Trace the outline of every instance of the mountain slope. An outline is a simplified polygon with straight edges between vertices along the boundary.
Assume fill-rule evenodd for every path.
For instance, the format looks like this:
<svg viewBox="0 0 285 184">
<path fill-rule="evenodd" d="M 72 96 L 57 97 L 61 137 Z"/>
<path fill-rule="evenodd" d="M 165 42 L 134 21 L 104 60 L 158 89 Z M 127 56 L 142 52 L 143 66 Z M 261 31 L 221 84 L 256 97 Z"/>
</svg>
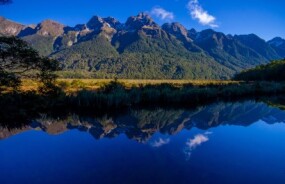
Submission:
<svg viewBox="0 0 285 184">
<path fill-rule="evenodd" d="M 14 36 L 19 34 L 20 32 L 25 26 L 18 23 L 16 23 L 7 19 L 4 19 L 6 18 L 0 16 L 0 33 L 1 35 L 10 36 Z"/>
<path fill-rule="evenodd" d="M 271 44 L 271 47 L 275 49 L 279 56 L 283 57 L 284 59 L 285 57 L 285 39 L 279 38 L 281 37 L 277 37 L 267 42 L 270 46 Z"/>
<path fill-rule="evenodd" d="M 150 16 L 145 13 L 141 13 L 136 16 L 132 16 L 127 19 L 126 23 L 121 23 L 113 17 L 102 18 L 94 15 L 86 24 L 79 24 L 73 27 L 66 26 L 51 20 L 46 20 L 36 25 L 32 25 L 26 26 L 0 17 L 0 35 L 9 36 L 18 36 L 30 43 L 42 55 L 49 56 L 59 60 L 61 65 L 65 71 L 72 75 L 78 71 L 88 74 L 88 77 L 112 78 L 116 76 L 122 78 L 159 78 L 179 79 L 183 78 L 188 79 L 223 79 L 232 77 L 237 72 L 263 64 L 269 63 L 271 60 L 285 58 L 285 43 L 283 39 L 277 38 L 267 42 L 253 34 L 232 36 L 211 30 L 206 30 L 199 32 L 194 29 L 188 30 L 179 23 L 169 23 L 159 26 Z"/>
<path fill-rule="evenodd" d="M 194 43 L 200 47 L 204 50 L 218 62 L 235 71 L 236 72 L 240 71 L 241 69 L 250 68 L 260 64 L 268 63 L 272 57 L 280 58 L 277 55 L 271 56 L 267 58 L 259 53 L 257 49 L 252 48 L 251 41 L 245 42 L 246 39 L 242 39 L 238 36 L 225 35 L 225 34 L 208 29 L 210 30 L 205 30 L 201 32 L 196 33 Z M 269 45 L 263 46 L 265 50 L 270 47 Z M 239 40 L 244 40 L 243 42 Z"/>
<path fill-rule="evenodd" d="M 180 78 L 217 78 L 229 76 L 230 72 L 227 68 L 217 63 L 212 59 L 202 54 L 191 53 L 174 37 L 160 28 L 150 17 L 144 14 L 141 14 L 136 17 L 130 17 L 126 24 L 127 29 L 119 32 L 106 32 L 104 25 L 104 20 L 97 21 L 100 25 L 94 23 L 95 27 L 102 27 L 97 32 L 87 36 L 90 40 L 77 43 L 67 49 L 60 50 L 51 56 L 58 59 L 64 64 L 64 68 L 71 69 L 79 69 L 94 72 L 93 76 L 98 77 L 102 77 L 115 76 L 123 78 L 167 78 L 171 79 Z"/>
<path fill-rule="evenodd" d="M 250 34 L 248 35 L 243 35 L 235 36 L 236 39 L 240 41 L 240 42 L 253 50 L 267 60 L 280 59 L 280 57 L 274 49 L 275 48 L 272 48 L 270 44 L 269 44 L 264 40 L 258 37 L 258 36 L 254 34 Z"/>
</svg>

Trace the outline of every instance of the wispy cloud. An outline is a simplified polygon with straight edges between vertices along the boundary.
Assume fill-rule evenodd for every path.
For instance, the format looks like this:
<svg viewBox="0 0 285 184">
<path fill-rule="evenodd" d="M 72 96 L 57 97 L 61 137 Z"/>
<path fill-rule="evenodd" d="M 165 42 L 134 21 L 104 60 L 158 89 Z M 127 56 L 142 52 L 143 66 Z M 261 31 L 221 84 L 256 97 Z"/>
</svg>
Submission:
<svg viewBox="0 0 285 184">
<path fill-rule="evenodd" d="M 209 141 L 209 137 L 207 137 L 213 133 L 211 132 L 206 132 L 203 134 L 199 134 L 195 135 L 193 139 L 191 139 L 187 140 L 185 150 L 184 148 L 184 152 L 186 156 L 186 160 L 189 160 L 193 150 L 198 146 L 199 146 L 204 143 L 208 141 Z"/>
<path fill-rule="evenodd" d="M 203 9 L 198 0 L 190 0 L 188 3 L 187 7 L 191 14 L 192 18 L 198 20 L 200 24 L 205 25 L 207 25 L 213 28 L 218 27 L 218 25 L 216 23 L 216 18 L 212 15 L 210 15 L 207 11 Z"/>
<path fill-rule="evenodd" d="M 154 141 L 151 145 L 151 146 L 156 147 L 157 147 L 157 148 L 167 144 L 170 142 L 170 139 L 165 139 L 159 138 L 158 140 Z"/>
<path fill-rule="evenodd" d="M 192 139 L 189 139 L 186 143 L 186 144 L 191 150 L 195 148 L 203 143 L 208 141 L 209 139 L 207 135 L 199 134 L 198 135 L 194 135 L 196 136 Z"/>
<path fill-rule="evenodd" d="M 151 15 L 155 16 L 160 19 L 163 20 L 168 20 L 170 21 L 174 19 L 174 15 L 173 13 L 166 10 L 160 7 L 155 7 L 151 10 L 150 14 L 151 12 Z"/>
</svg>

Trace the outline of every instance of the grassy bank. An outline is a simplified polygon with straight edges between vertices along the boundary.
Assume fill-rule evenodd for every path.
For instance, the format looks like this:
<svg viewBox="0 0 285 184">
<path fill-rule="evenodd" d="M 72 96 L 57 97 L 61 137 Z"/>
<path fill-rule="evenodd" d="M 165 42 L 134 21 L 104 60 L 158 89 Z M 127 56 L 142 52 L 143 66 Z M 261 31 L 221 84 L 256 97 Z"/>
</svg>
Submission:
<svg viewBox="0 0 285 184">
<path fill-rule="evenodd" d="M 162 84 L 168 84 L 172 86 L 182 88 L 184 85 L 201 86 L 221 85 L 222 86 L 232 84 L 238 84 L 242 83 L 238 81 L 214 80 L 147 80 L 125 79 L 118 79 L 117 82 L 121 84 L 127 89 L 129 89 L 135 87 L 140 87 L 148 85 L 155 86 Z M 82 90 L 86 90 L 95 91 L 105 86 L 112 81 L 114 80 L 112 79 L 58 79 L 56 83 L 62 90 L 68 93 L 78 92 L 78 91 Z M 28 80 L 23 80 L 23 83 L 21 87 L 21 91 L 25 92 L 33 90 L 37 90 L 39 83 L 35 81 L 26 79 Z"/>
<path fill-rule="evenodd" d="M 33 87 L 37 87 L 37 83 L 30 81 L 25 81 L 23 87 L 28 83 L 26 90 L 6 92 L 0 94 L 0 120 L 3 122 L 25 122 L 33 119 L 38 116 L 43 112 L 53 112 L 51 114 L 77 112 L 81 112 L 94 114 L 125 110 L 132 108 L 159 107 L 170 108 L 194 108 L 198 106 L 204 105 L 218 101 L 232 101 L 244 99 L 254 99 L 265 96 L 271 96 L 285 94 L 285 83 L 265 82 L 255 82 L 249 83 L 241 82 L 219 81 L 168 81 L 168 83 L 153 81 L 137 81 L 130 80 L 126 81 L 92 80 L 60 80 L 56 82 L 61 87 L 57 93 L 49 94 L 40 94 L 37 90 L 32 91 Z"/>
<path fill-rule="evenodd" d="M 142 106 L 147 106 L 151 105 L 156 106 L 190 106 L 217 100 L 237 99 L 245 97 L 252 97 L 252 98 L 264 95 L 276 95 L 285 93 L 285 83 L 267 82 L 253 82 L 219 81 L 153 81 L 147 80 L 143 81 L 133 80 L 115 80 L 89 80 L 58 80 L 57 83 L 59 90 L 56 94 L 39 94 L 36 89 L 39 85 L 35 82 L 31 81 L 24 81 L 22 89 L 16 92 L 12 92 L 6 91 L 0 95 L 0 100 L 10 99 L 14 101 L 12 96 L 22 96 L 23 98 L 27 96 L 32 99 L 35 100 L 39 99 L 47 102 L 40 102 L 46 106 L 55 105 L 59 105 L 68 107 L 81 108 L 106 109 L 113 109 L 125 107 Z"/>
</svg>

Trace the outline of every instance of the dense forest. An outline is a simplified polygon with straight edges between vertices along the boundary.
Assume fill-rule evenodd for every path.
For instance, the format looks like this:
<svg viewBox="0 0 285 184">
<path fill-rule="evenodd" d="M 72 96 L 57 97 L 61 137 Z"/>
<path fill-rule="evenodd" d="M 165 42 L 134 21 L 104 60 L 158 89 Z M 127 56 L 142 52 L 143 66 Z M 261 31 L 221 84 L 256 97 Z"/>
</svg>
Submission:
<svg viewBox="0 0 285 184">
<path fill-rule="evenodd" d="M 244 71 L 238 74 L 234 77 L 235 80 L 254 81 L 285 81 L 285 58 L 284 60 L 274 61 L 273 61 L 270 63 L 265 65 L 261 65 L 256 67 L 255 68 Z"/>
</svg>

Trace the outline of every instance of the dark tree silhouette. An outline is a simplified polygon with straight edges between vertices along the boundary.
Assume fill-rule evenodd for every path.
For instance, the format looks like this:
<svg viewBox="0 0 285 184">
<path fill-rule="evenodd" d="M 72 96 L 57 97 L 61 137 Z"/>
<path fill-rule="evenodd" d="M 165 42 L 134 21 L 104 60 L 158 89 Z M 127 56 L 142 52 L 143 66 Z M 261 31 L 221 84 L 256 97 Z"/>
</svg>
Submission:
<svg viewBox="0 0 285 184">
<path fill-rule="evenodd" d="M 12 3 L 12 0 L 0 0 L 0 5 L 3 5 Z"/>
<path fill-rule="evenodd" d="M 56 78 L 54 71 L 59 69 L 57 61 L 50 59 L 46 57 L 42 57 L 31 47 L 24 41 L 19 38 L 15 37 L 0 37 L 0 86 L 6 86 L 15 88 L 19 87 L 22 78 L 31 78 L 36 79 L 42 82 L 46 88 L 51 88 L 53 85 Z"/>
</svg>

